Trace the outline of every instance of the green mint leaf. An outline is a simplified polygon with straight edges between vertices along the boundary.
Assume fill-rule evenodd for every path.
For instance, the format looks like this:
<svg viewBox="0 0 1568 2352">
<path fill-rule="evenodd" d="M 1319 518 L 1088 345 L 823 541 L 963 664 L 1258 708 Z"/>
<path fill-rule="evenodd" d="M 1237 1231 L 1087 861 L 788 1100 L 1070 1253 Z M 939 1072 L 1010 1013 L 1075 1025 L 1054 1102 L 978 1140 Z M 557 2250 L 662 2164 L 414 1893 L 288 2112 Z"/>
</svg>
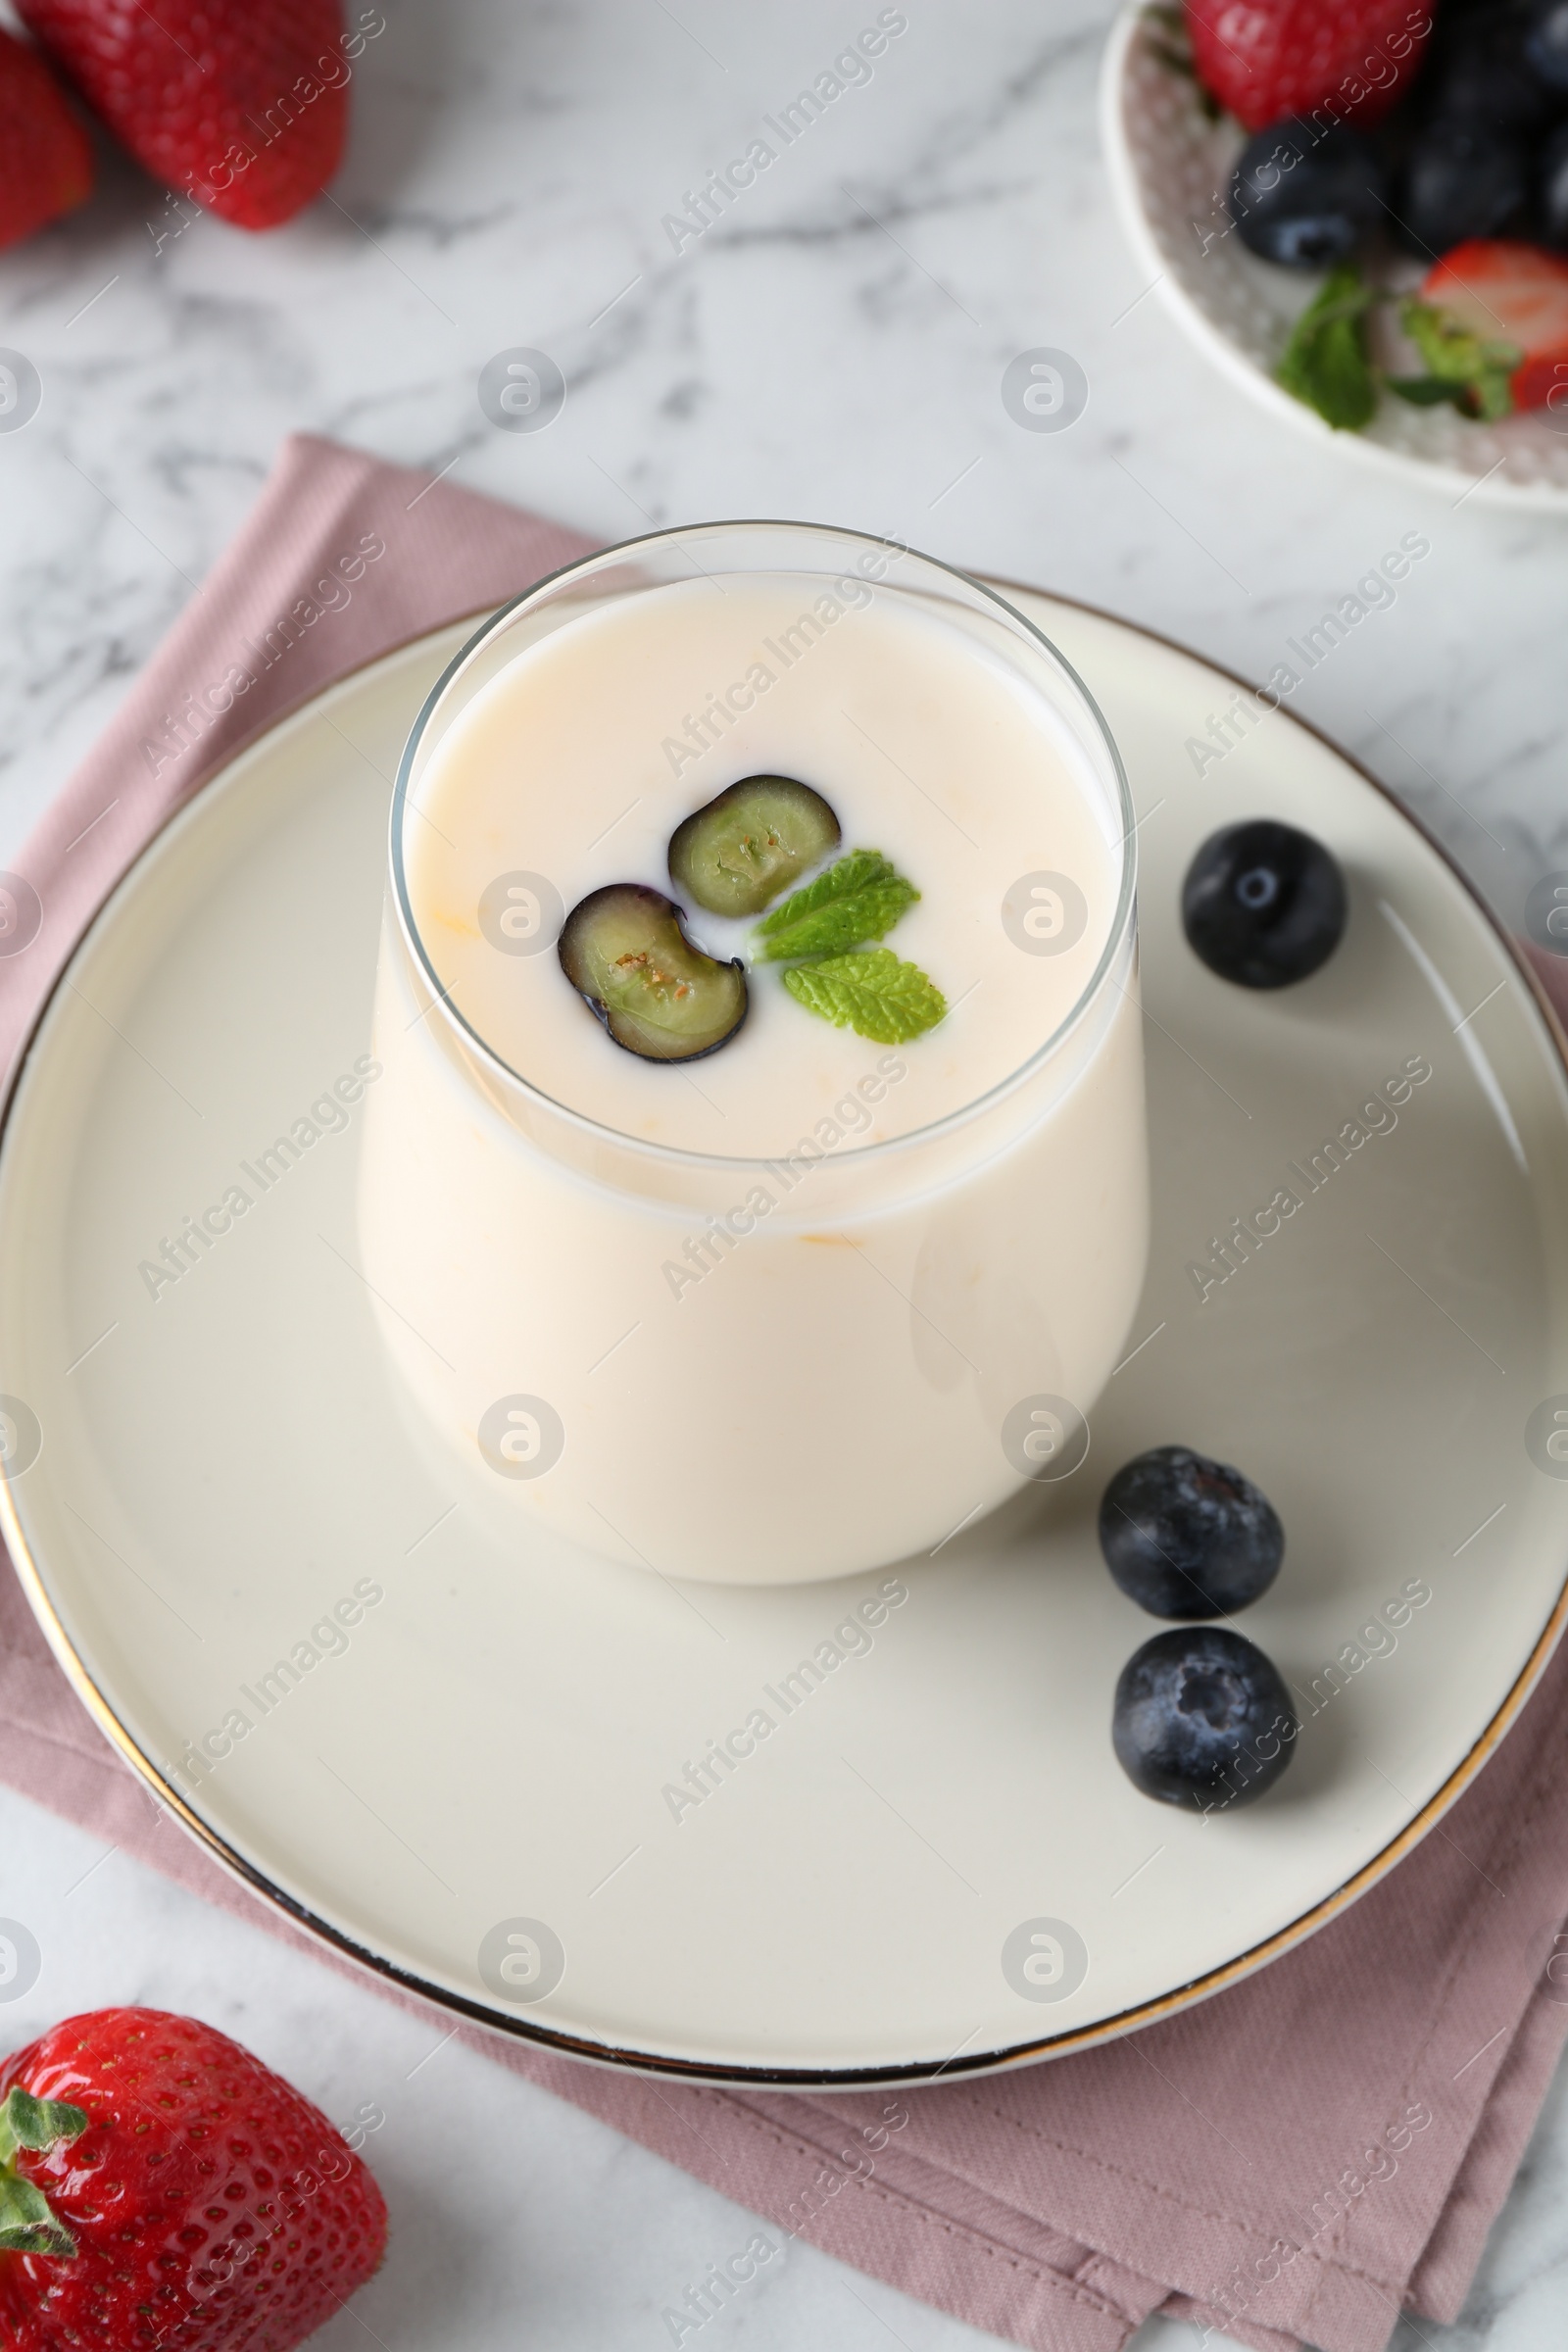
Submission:
<svg viewBox="0 0 1568 2352">
<path fill-rule="evenodd" d="M 1431 376 L 1460 388 L 1454 405 L 1473 417 L 1491 420 L 1510 414 L 1514 404 L 1509 380 L 1526 356 L 1520 347 L 1507 341 L 1479 336 L 1450 312 L 1412 298 L 1403 303 L 1400 314 L 1403 330 L 1418 349 Z"/>
<path fill-rule="evenodd" d="M 1282 387 L 1313 409 L 1335 429 L 1360 429 L 1371 420 L 1377 405 L 1377 389 L 1367 345 L 1366 314 L 1377 296 L 1353 265 L 1334 270 L 1298 319 L 1276 372 Z"/>
<path fill-rule="evenodd" d="M 859 1036 L 884 1044 L 906 1043 L 940 1023 L 948 1008 L 944 996 L 923 971 L 883 948 L 840 956 L 793 967 L 783 975 L 785 988 L 803 1006 L 839 1027 L 850 1027 Z"/>
<path fill-rule="evenodd" d="M 920 895 L 879 851 L 856 849 L 791 896 L 762 921 L 754 936 L 759 960 L 789 960 L 837 955 L 861 944 L 882 938 Z"/>
<path fill-rule="evenodd" d="M 74 2257 L 78 2250 L 74 2234 L 56 2220 L 44 2196 L 34 2185 L 12 2175 L 0 2176 L 0 2252 L 11 2252 Z"/>
<path fill-rule="evenodd" d="M 81 2109 L 70 2104 L 40 2100 L 19 2085 L 12 2087 L 0 2105 L 0 2166 L 9 2165 L 19 2148 L 42 2153 L 62 2141 L 75 2140 L 88 2127 L 89 2118 Z"/>
</svg>

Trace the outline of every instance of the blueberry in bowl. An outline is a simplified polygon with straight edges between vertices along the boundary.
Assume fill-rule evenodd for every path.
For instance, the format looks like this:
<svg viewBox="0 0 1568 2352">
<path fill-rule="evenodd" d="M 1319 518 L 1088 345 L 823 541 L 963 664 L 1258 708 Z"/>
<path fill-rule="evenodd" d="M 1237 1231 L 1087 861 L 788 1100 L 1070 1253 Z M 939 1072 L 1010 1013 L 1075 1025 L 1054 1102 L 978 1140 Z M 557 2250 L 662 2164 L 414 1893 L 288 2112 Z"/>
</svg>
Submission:
<svg viewBox="0 0 1568 2352">
<path fill-rule="evenodd" d="M 1273 820 L 1254 818 L 1220 830 L 1201 845 L 1190 867 L 1183 886 L 1182 914 L 1187 941 L 1201 960 L 1221 978 L 1252 989 L 1274 989 L 1300 982 L 1318 969 L 1335 951 L 1345 929 L 1348 900 L 1343 874 L 1331 853 L 1311 836 Z"/>
<path fill-rule="evenodd" d="M 1539 0 L 1530 11 L 1524 41 L 1524 55 L 1530 70 L 1544 85 L 1551 91 L 1568 95 L 1568 0 Z"/>
<path fill-rule="evenodd" d="M 1395 183 L 1390 228 L 1398 243 L 1430 261 L 1471 238 L 1489 238 L 1526 228 L 1534 149 L 1564 102 L 1536 65 L 1531 46 L 1546 18 L 1507 0 L 1494 0 L 1486 8 L 1442 11 L 1427 65 L 1409 104 L 1411 142 Z"/>
<path fill-rule="evenodd" d="M 1537 206 L 1538 233 L 1545 244 L 1558 251 L 1568 250 L 1568 120 L 1558 124 L 1544 144 L 1538 158 Z"/>
<path fill-rule="evenodd" d="M 1396 187 L 1393 226 L 1401 243 L 1418 255 L 1432 260 L 1472 238 L 1493 238 L 1520 221 L 1530 194 L 1530 153 L 1515 124 L 1490 121 L 1475 113 L 1446 110 L 1436 115 L 1415 138 Z"/>
<path fill-rule="evenodd" d="M 1338 123 L 1325 131 L 1303 119 L 1287 117 L 1256 134 L 1242 152 L 1229 186 L 1229 210 L 1244 244 L 1264 259 L 1294 269 L 1322 270 L 1348 259 L 1385 215 L 1383 168 L 1372 145 L 1355 131 Z"/>
<path fill-rule="evenodd" d="M 1152 1798 L 1204 1813 L 1254 1801 L 1277 1782 L 1289 1764 L 1299 1726 L 1286 1687 L 1272 1661 L 1256 1644 L 1223 1627 L 1177 1628 L 1154 1636 L 1133 1655 L 1117 1680 L 1111 1735 L 1116 1756 L 1137 1788 Z"/>
<path fill-rule="evenodd" d="M 1282 1523 L 1265 1495 L 1238 1470 L 1175 1444 L 1146 1451 L 1118 1469 L 1103 1492 L 1099 1518 L 1099 1539 L 1106 1564 L 1119 1590 L 1152 1615 L 1173 1620 L 1197 1620 L 1229 1615 L 1256 1600 L 1275 1581 L 1285 1552 Z"/>
<path fill-rule="evenodd" d="M 1553 17 L 1562 19 L 1557 36 L 1568 40 L 1568 0 L 1548 0 L 1545 9 L 1523 7 L 1514 0 L 1489 0 L 1486 6 L 1469 10 L 1445 9 L 1439 19 L 1435 42 L 1411 105 L 1416 114 L 1475 122 L 1524 137 L 1540 130 L 1561 107 L 1561 98 L 1538 65 L 1535 49 L 1551 49 Z"/>
</svg>

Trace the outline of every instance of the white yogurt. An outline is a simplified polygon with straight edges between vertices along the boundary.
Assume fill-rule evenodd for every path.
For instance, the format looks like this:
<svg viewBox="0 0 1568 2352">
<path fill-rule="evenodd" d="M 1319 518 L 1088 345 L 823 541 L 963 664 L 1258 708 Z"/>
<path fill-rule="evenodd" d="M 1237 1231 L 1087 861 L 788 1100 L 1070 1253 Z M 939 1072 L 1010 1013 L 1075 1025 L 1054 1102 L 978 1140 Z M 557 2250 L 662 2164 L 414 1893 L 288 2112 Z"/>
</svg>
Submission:
<svg viewBox="0 0 1568 2352">
<path fill-rule="evenodd" d="M 1026 633 L 889 583 L 736 573 L 585 601 L 545 635 L 519 624 L 488 654 L 488 678 L 434 713 L 400 832 L 413 953 L 394 918 L 383 949 L 374 1047 L 387 1071 L 368 1104 L 361 1237 L 389 1345 L 419 1404 L 509 1511 L 542 1518 L 595 1549 L 677 1576 L 761 1583 L 841 1575 L 933 1547 L 956 1523 L 1071 1459 L 1079 1424 L 1116 1359 L 1142 1284 L 1148 1226 L 1141 1043 L 1130 922 L 1117 929 L 1125 845 L 1107 759 Z M 733 781 L 759 771 L 796 776 L 828 799 L 850 847 L 881 849 L 922 895 L 883 944 L 931 974 L 951 1007 L 934 1031 L 893 1048 L 830 1027 L 786 995 L 777 966 L 752 965 L 748 1021 L 726 1046 L 691 1065 L 646 1063 L 615 1045 L 561 972 L 549 913 L 614 880 L 671 890 L 666 848 L 676 824 Z M 689 935 L 711 954 L 746 954 L 750 930 L 686 908 Z"/>
</svg>

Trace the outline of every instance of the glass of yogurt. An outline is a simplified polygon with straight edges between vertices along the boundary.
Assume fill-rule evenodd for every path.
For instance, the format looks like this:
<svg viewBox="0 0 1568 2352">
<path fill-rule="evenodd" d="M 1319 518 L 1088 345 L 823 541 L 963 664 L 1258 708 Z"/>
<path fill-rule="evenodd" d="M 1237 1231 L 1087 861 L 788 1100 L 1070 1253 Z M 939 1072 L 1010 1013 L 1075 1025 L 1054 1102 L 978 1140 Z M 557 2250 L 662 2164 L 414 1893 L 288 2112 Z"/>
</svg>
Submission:
<svg viewBox="0 0 1568 2352">
<path fill-rule="evenodd" d="M 1149 1220 L 1132 812 L 1117 751 L 1084 684 L 1041 633 L 997 593 L 898 544 L 809 525 L 733 522 L 661 533 L 574 564 L 492 616 L 450 664 L 413 728 L 396 788 L 373 1047 L 385 1075 L 368 1098 L 359 1208 L 364 1269 L 412 1408 L 520 1528 L 542 1522 L 602 1555 L 685 1578 L 761 1584 L 833 1578 L 927 1552 L 1028 1482 L 1070 1478 L 1089 1449 L 1088 1414 L 1123 1348 L 1144 1277 Z"/>
</svg>

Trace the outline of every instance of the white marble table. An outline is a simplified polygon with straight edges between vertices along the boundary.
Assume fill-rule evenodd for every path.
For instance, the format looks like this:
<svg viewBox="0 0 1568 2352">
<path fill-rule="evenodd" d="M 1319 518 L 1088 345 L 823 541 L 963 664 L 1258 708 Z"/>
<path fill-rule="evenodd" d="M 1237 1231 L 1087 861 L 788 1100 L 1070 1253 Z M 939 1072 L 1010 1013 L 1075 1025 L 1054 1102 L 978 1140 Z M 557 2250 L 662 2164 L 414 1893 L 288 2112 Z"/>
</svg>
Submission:
<svg viewBox="0 0 1568 2352">
<path fill-rule="evenodd" d="M 285 431 L 307 426 L 546 511 L 606 538 L 720 514 L 802 514 L 899 534 L 938 555 L 1111 607 L 1257 678 L 1407 530 L 1433 545 L 1398 596 L 1307 679 L 1296 703 L 1400 793 L 1513 917 L 1540 871 L 1568 862 L 1562 706 L 1562 524 L 1391 482 L 1278 429 L 1184 346 L 1119 243 L 1098 158 L 1093 99 L 1109 0 L 907 0 L 907 30 L 698 237 L 663 223 L 879 11 L 839 0 L 798 0 L 786 14 L 718 0 L 391 1 L 356 71 L 357 127 L 335 199 L 265 239 L 183 215 L 129 167 L 112 160 L 86 212 L 0 262 L 0 338 L 38 368 L 44 402 L 25 431 L 0 435 L 0 861 L 71 768 L 238 522 Z M 390 2352 L 655 2343 L 663 2303 L 745 2231 L 723 2200 L 611 2133 L 424 2028 L 0 1790 L 0 1907 L 32 1923 L 49 1965 L 4 2040 L 75 2008 L 133 1998 L 204 2011 L 286 2070 L 340 2119 L 374 2099 L 388 2119 L 371 2147 L 400 2221 L 391 2264 L 357 2308 Z M 1560 2344 L 1568 2309 L 1568 2114 L 1555 2094 L 1460 2328 L 1401 2331 L 1398 2351 Z M 983 2339 L 800 2246 L 721 2326 L 752 2346 L 903 2344 L 942 2352 Z M 485 361 L 516 345 L 548 351 L 568 382 L 565 409 L 546 432 L 498 431 L 475 394 Z M 1088 377 L 1088 410 L 1068 432 L 1021 431 L 1000 397 L 1007 362 L 1039 345 L 1069 350 Z M 363 2343 L 361 2320 L 341 2317 L 320 2343 Z M 1192 2338 L 1154 2324 L 1141 2352 Z"/>
</svg>

